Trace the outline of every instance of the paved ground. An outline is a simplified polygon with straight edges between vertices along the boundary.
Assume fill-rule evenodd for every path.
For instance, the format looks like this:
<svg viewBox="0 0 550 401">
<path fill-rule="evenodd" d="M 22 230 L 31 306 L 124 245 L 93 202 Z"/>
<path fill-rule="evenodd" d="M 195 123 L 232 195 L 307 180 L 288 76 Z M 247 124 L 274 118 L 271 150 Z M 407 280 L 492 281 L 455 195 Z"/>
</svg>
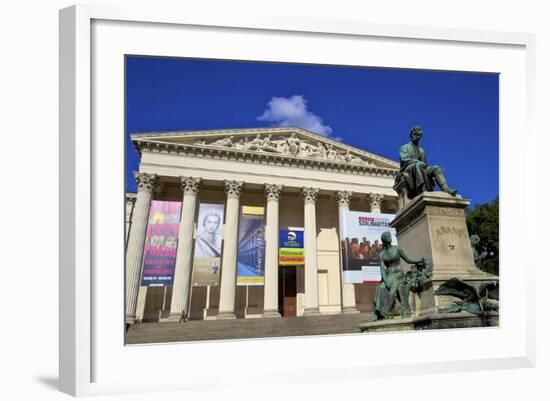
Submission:
<svg viewBox="0 0 550 401">
<path fill-rule="evenodd" d="M 359 324 L 365 322 L 369 315 L 365 313 L 345 314 L 282 318 L 258 319 L 216 320 L 206 321 L 191 321 L 184 323 L 144 323 L 128 331 L 126 337 L 127 344 L 137 344 L 188 341 L 253 338 L 311 335 L 330 334 L 359 333 Z"/>
</svg>

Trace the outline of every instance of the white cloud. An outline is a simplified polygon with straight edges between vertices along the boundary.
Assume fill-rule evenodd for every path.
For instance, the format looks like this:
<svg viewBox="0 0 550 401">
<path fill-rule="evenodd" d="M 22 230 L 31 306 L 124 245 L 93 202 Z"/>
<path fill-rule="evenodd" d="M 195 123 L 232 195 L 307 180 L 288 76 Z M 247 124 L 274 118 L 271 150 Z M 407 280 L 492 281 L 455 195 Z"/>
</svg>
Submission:
<svg viewBox="0 0 550 401">
<path fill-rule="evenodd" d="M 307 110 L 307 101 L 302 95 L 294 95 L 289 98 L 279 97 L 272 97 L 268 104 L 268 107 L 261 116 L 257 117 L 257 120 L 271 122 L 278 126 L 295 126 L 325 136 L 329 136 L 333 131 L 331 127 L 323 124 L 322 119 L 318 116 Z"/>
</svg>

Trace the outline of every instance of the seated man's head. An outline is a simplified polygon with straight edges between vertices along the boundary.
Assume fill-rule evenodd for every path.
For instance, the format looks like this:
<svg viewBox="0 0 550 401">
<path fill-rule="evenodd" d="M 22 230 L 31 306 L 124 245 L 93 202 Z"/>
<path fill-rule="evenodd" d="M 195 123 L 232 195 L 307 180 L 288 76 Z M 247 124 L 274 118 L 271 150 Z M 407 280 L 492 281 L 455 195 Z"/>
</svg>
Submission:
<svg viewBox="0 0 550 401">
<path fill-rule="evenodd" d="M 423 134 L 423 131 L 421 127 L 420 126 L 416 126 L 410 129 L 410 138 L 413 143 L 418 143 L 418 142 L 421 138 Z"/>
</svg>

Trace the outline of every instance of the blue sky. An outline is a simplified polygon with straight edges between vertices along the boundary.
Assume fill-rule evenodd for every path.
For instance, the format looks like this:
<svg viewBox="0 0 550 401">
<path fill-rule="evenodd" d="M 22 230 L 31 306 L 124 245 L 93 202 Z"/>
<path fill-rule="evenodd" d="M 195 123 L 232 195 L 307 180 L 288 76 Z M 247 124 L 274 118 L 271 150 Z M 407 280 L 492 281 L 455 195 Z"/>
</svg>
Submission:
<svg viewBox="0 0 550 401">
<path fill-rule="evenodd" d="M 410 127 L 421 125 L 425 133 L 420 143 L 427 152 L 429 164 L 443 165 L 450 186 L 458 189 L 462 196 L 471 199 L 473 204 L 489 202 L 498 195 L 498 74 L 492 74 L 312 65 L 126 56 L 126 101 L 127 191 L 135 191 L 135 182 L 130 172 L 138 169 L 138 157 L 129 141 L 129 133 L 155 131 L 216 129 L 296 125 L 342 141 L 348 144 L 397 161 L 399 146 L 407 142 Z"/>
</svg>

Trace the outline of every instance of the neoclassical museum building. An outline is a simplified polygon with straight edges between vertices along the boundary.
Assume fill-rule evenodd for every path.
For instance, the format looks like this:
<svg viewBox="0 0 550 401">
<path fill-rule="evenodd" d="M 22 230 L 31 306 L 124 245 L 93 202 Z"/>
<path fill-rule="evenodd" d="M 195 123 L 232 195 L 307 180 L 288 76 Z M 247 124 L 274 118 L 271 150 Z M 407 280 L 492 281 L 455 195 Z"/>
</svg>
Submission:
<svg viewBox="0 0 550 401">
<path fill-rule="evenodd" d="M 131 140 L 140 157 L 139 171 L 134 173 L 138 192 L 126 194 L 126 320 L 176 321 L 184 315 L 193 320 L 216 319 L 283 317 L 322 314 L 371 312 L 376 283 L 345 284 L 342 273 L 341 214 L 351 211 L 395 214 L 399 199 L 393 187 L 400 163 L 299 128 L 267 128 L 138 133 L 131 135 Z"/>
</svg>

